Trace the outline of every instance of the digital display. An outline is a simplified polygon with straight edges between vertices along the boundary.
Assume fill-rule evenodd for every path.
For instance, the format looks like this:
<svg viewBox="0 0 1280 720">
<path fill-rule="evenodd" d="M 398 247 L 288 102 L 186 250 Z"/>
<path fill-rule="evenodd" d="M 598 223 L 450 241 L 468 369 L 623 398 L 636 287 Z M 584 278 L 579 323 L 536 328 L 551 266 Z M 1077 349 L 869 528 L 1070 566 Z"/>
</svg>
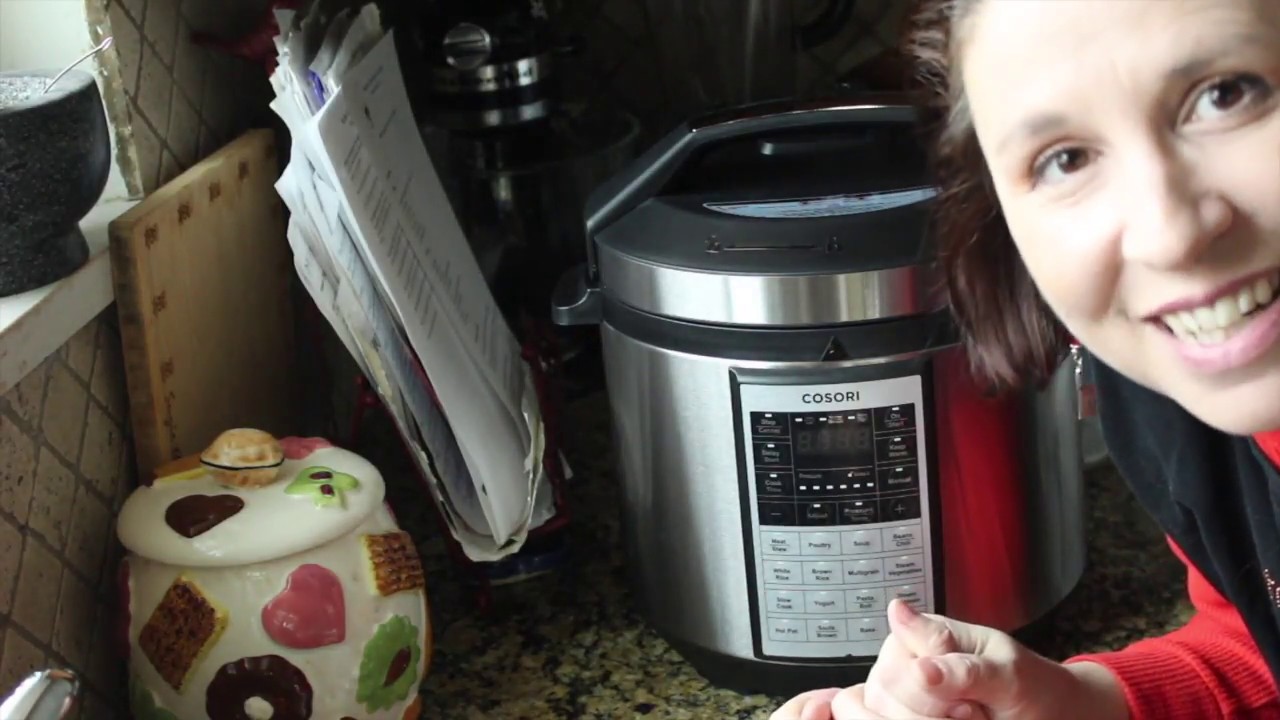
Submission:
<svg viewBox="0 0 1280 720">
<path fill-rule="evenodd" d="M 795 453 L 800 456 L 811 455 L 827 455 L 835 453 L 862 453 L 872 450 L 872 429 L 867 425 L 852 423 L 834 425 L 826 424 L 814 427 L 804 427 L 793 429 L 795 449 Z"/>
</svg>

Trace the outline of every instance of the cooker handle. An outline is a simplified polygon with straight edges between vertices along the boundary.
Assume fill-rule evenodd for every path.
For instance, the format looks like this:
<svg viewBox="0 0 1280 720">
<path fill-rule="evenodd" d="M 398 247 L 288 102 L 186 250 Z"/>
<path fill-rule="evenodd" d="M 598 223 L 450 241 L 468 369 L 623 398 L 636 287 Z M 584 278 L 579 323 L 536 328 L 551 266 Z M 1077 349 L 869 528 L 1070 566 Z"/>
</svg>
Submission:
<svg viewBox="0 0 1280 720">
<path fill-rule="evenodd" d="M 914 123 L 920 116 L 918 108 L 906 101 L 904 94 L 868 93 L 850 97 L 813 101 L 791 99 L 761 103 L 708 114 L 678 127 L 637 159 L 623 172 L 602 183 L 590 196 L 587 203 L 586 230 L 590 252 L 595 234 L 661 191 L 696 153 L 716 144 L 744 138 L 763 136 L 780 131 L 882 122 Z"/>
</svg>

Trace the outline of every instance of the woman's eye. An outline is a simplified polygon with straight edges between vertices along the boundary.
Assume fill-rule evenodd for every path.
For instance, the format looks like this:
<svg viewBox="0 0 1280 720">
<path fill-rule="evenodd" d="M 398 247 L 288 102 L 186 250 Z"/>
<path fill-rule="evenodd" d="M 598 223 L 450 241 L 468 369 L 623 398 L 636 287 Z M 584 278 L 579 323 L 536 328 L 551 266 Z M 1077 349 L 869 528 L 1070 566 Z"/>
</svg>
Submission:
<svg viewBox="0 0 1280 720">
<path fill-rule="evenodd" d="M 1077 171 L 1085 166 L 1089 160 L 1089 154 L 1082 148 L 1060 148 L 1041 156 L 1034 166 L 1034 178 L 1037 184 L 1042 183 L 1050 183 L 1058 181 L 1061 177 Z"/>
<path fill-rule="evenodd" d="M 1271 92 L 1267 82 L 1258 76 L 1249 74 L 1242 74 L 1216 80 L 1207 85 L 1194 97 L 1188 121 L 1212 119 L 1216 117 L 1250 105 L 1266 97 Z"/>
</svg>

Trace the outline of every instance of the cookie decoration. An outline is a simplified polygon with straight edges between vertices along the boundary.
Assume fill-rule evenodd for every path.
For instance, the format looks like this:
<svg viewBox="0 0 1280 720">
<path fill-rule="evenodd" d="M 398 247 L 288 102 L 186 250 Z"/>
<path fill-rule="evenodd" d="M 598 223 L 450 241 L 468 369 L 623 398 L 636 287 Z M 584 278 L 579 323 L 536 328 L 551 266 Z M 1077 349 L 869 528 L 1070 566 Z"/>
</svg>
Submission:
<svg viewBox="0 0 1280 720">
<path fill-rule="evenodd" d="M 287 576 L 284 589 L 270 600 L 261 612 L 261 623 L 268 636 L 282 646 L 295 649 L 310 649 L 342 643 L 346 636 L 346 611 L 344 593 L 341 581 L 333 571 L 314 563 L 301 565 Z"/>
<path fill-rule="evenodd" d="M 307 468 L 298 474 L 285 490 L 287 494 L 293 495 L 310 496 L 317 507 L 345 507 L 345 492 L 359 488 L 360 483 L 354 476 L 336 471 L 328 467 L 315 466 Z"/>
<path fill-rule="evenodd" d="M 201 464 L 222 484 L 233 487 L 246 488 L 264 487 L 276 481 L 280 468 L 284 461 L 284 452 L 279 442 L 269 433 L 254 429 L 240 428 L 226 431 L 219 435 L 200 456 Z"/>
<path fill-rule="evenodd" d="M 279 654 L 244 658 L 222 665 L 208 685 L 205 698 L 205 711 L 211 720 L 308 720 L 312 719 L 313 689 L 304 672 Z"/>
<path fill-rule="evenodd" d="M 407 617 L 395 616 L 379 626 L 365 647 L 361 662 L 357 690 L 357 699 L 370 712 L 387 709 L 397 703 L 405 700 L 418 681 L 418 668 L 421 657 L 421 649 L 418 643 L 419 631 Z"/>
<path fill-rule="evenodd" d="M 280 444 L 283 450 L 285 458 L 289 460 L 299 460 L 304 459 L 318 450 L 334 447 L 329 441 L 323 438 L 315 437 L 291 437 L 280 439 Z"/>
<path fill-rule="evenodd" d="M 425 587 L 425 575 L 417 550 L 410 535 L 404 530 L 373 535 L 364 535 L 362 539 L 365 549 L 370 583 L 374 591 L 383 596 L 387 596 L 400 592 L 419 589 Z"/>
<path fill-rule="evenodd" d="M 171 688 L 180 693 L 199 662 L 227 628 L 227 616 L 203 592 L 194 582 L 180 576 L 170 586 L 140 632 L 138 643 L 141 650 L 161 677 Z"/>
<path fill-rule="evenodd" d="M 237 514 L 244 508 L 245 502 L 240 496 L 225 494 L 213 495 L 195 494 L 182 497 L 174 501 L 165 509 L 165 523 L 175 532 L 188 539 L 201 535 Z"/>
</svg>

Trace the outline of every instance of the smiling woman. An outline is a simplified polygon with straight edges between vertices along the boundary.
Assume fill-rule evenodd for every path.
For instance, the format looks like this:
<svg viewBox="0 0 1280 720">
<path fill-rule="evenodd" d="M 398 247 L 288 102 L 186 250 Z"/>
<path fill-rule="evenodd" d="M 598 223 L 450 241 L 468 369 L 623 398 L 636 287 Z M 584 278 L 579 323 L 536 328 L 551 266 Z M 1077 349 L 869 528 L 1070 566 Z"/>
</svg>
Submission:
<svg viewBox="0 0 1280 720">
<path fill-rule="evenodd" d="M 1073 337 L 1090 351 L 1104 436 L 1113 459 L 1142 505 L 1163 528 L 1175 554 L 1187 566 L 1189 595 L 1198 612 L 1185 628 L 1112 652 L 1054 661 L 1037 655 L 1002 633 L 949 618 L 920 616 L 898 603 L 888 609 L 891 632 L 865 685 L 801 695 L 774 714 L 775 720 L 984 717 L 990 720 L 1280 718 L 1280 509 L 1280 471 L 1280 224 L 1280 4 L 1270 0 L 924 0 L 910 44 L 944 117 L 935 145 L 940 194 L 937 237 L 951 300 L 978 372 L 1006 389 L 1040 382 Z"/>
</svg>

